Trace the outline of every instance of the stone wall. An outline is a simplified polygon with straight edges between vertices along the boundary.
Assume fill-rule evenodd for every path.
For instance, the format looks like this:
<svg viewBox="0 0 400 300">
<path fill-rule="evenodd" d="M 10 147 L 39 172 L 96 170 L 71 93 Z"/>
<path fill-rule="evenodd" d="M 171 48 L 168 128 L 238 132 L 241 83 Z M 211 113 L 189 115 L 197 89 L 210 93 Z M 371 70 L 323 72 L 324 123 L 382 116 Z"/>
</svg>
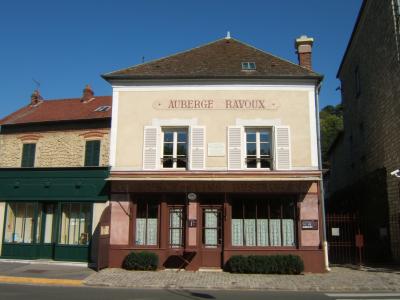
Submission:
<svg viewBox="0 0 400 300">
<path fill-rule="evenodd" d="M 344 173 L 346 182 L 351 185 L 378 169 L 386 169 L 387 199 L 380 199 L 388 203 L 388 217 L 390 232 L 392 255 L 398 262 L 400 258 L 400 232 L 399 217 L 400 213 L 399 198 L 399 180 L 391 176 L 390 172 L 400 167 L 400 158 L 399 154 L 400 144 L 400 84 L 400 66 L 397 39 L 399 35 L 395 25 L 396 19 L 392 0 L 367 0 L 350 47 L 339 74 L 342 85 L 342 99 L 344 107 L 344 126 L 343 149 L 333 153 L 337 160 L 342 156 L 344 161 L 349 162 Z M 356 72 L 358 72 L 360 87 L 358 94 L 356 88 Z"/>
<path fill-rule="evenodd" d="M 9 134 L 4 134 L 0 135 L 0 167 L 21 167 L 22 149 L 24 143 L 36 143 L 35 167 L 80 167 L 84 166 L 85 152 L 85 144 L 87 140 L 101 140 L 100 161 L 99 166 L 108 166 L 109 162 L 109 129 L 103 129 L 52 131 L 33 133 Z"/>
</svg>

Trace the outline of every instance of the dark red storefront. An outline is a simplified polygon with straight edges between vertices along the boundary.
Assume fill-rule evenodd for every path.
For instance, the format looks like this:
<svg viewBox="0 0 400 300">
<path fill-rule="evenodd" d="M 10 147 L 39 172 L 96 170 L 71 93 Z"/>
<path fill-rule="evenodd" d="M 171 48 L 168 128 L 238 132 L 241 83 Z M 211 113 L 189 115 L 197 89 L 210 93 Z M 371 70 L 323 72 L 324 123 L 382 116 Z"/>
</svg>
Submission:
<svg viewBox="0 0 400 300">
<path fill-rule="evenodd" d="M 132 251 L 150 251 L 158 254 L 161 268 L 178 268 L 182 266 L 187 270 L 197 270 L 201 268 L 222 268 L 225 262 L 233 255 L 296 254 L 303 259 L 306 272 L 324 272 L 324 257 L 321 244 L 322 238 L 321 213 L 319 197 L 319 172 L 272 172 L 267 175 L 255 172 L 243 174 L 199 172 L 188 174 L 162 172 L 158 174 L 141 172 L 125 174 L 121 173 L 111 175 L 110 226 L 109 230 L 108 267 L 121 267 L 124 257 Z M 307 226 L 310 222 L 317 225 L 312 228 Z"/>
</svg>

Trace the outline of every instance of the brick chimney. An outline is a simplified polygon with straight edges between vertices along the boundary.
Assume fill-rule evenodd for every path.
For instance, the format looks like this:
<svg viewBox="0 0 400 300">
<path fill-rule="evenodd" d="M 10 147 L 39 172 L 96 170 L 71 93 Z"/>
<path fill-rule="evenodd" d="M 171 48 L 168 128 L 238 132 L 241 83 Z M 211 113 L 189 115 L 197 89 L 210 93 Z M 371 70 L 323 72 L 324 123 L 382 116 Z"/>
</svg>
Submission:
<svg viewBox="0 0 400 300">
<path fill-rule="evenodd" d="M 35 106 L 41 103 L 42 101 L 43 103 L 43 99 L 41 95 L 40 94 L 39 90 L 34 90 L 34 91 L 31 95 L 31 106 Z"/>
<path fill-rule="evenodd" d="M 81 100 L 82 102 L 86 103 L 91 101 L 94 100 L 94 93 L 90 85 L 86 85 L 84 89 L 83 88 L 83 92 Z"/>
<path fill-rule="evenodd" d="M 306 68 L 310 70 L 312 70 L 312 48 L 314 40 L 315 39 L 305 36 L 307 35 L 302 35 L 302 36 L 296 39 L 295 44 L 296 52 L 298 55 L 299 65 Z"/>
</svg>

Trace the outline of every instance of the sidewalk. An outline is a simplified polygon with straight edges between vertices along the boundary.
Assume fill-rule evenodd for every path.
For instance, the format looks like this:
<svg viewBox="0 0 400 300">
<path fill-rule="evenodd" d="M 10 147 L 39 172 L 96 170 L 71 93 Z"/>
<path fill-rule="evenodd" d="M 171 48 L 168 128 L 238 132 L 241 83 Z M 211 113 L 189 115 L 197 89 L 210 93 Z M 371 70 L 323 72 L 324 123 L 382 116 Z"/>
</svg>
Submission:
<svg viewBox="0 0 400 300">
<path fill-rule="evenodd" d="M 65 285 L 71 285 L 75 286 L 82 285 L 82 280 L 95 272 L 83 264 L 71 263 L 65 263 L 43 260 L 37 260 L 33 262 L 29 262 L 6 260 L 0 260 L 0 283 L 17 283 L 40 284 Z"/>
<path fill-rule="evenodd" d="M 331 272 L 324 274 L 286 275 L 265 275 L 233 274 L 222 272 L 194 272 L 182 271 L 178 272 L 172 271 L 144 272 L 146 271 L 127 271 L 120 269 L 106 269 L 91 275 L 83 281 L 85 285 L 94 286 L 123 287 L 140 288 L 165 288 L 188 289 L 256 289 L 280 291 L 323 291 L 330 292 L 334 291 L 338 292 L 357 291 L 400 291 L 400 271 L 385 269 L 367 269 L 357 270 L 349 268 L 339 267 L 334 267 Z"/>
</svg>

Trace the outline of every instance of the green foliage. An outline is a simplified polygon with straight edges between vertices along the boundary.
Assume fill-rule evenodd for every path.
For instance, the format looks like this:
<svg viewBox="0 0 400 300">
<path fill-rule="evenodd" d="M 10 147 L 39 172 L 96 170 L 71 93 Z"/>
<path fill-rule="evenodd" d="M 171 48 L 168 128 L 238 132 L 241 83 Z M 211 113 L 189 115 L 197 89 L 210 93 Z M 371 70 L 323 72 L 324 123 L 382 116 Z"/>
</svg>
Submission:
<svg viewBox="0 0 400 300">
<path fill-rule="evenodd" d="M 262 256 L 258 255 L 248 256 L 243 256 L 240 255 L 236 256 L 232 256 L 227 262 L 224 267 L 225 271 L 233 273 L 261 274 L 301 274 L 304 270 L 304 264 L 302 260 L 299 256 L 295 255 L 276 255 Z"/>
<path fill-rule="evenodd" d="M 123 268 L 127 270 L 145 270 L 147 271 L 152 270 L 156 270 L 158 265 L 158 261 L 159 259 L 157 254 L 150 252 L 142 251 L 144 252 L 132 252 L 126 256 L 123 262 Z"/>
<path fill-rule="evenodd" d="M 320 119 L 321 141 L 321 145 L 322 159 L 324 167 L 328 167 L 328 151 L 333 142 L 337 136 L 343 129 L 343 108 L 341 104 L 335 106 L 329 105 L 324 108 L 320 111 Z"/>
</svg>

